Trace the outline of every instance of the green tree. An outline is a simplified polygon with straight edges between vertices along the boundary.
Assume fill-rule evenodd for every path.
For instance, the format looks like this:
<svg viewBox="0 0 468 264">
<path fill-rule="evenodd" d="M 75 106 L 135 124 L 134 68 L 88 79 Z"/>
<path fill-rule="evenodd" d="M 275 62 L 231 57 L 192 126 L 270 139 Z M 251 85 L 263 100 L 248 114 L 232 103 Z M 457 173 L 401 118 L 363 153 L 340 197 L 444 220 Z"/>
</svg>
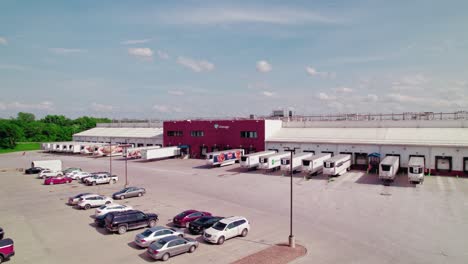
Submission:
<svg viewBox="0 0 468 264">
<path fill-rule="evenodd" d="M 11 122 L 7 120 L 0 120 L 0 148 L 14 148 L 16 147 L 16 143 L 17 141 L 20 136 L 20 130 L 21 130 L 18 126 Z"/>
<path fill-rule="evenodd" d="M 27 123 L 28 122 L 34 122 L 35 120 L 35 115 L 31 113 L 21 112 L 20 111 L 17 115 L 17 119 L 18 121 Z"/>
</svg>

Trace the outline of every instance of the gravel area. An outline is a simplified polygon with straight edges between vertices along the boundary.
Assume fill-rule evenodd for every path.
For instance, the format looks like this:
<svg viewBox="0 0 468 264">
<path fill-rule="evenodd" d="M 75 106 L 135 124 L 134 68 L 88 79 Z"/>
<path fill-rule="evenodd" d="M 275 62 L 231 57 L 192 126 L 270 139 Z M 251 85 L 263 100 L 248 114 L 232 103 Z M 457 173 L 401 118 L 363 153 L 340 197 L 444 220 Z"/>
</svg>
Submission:
<svg viewBox="0 0 468 264">
<path fill-rule="evenodd" d="M 233 263 L 234 264 L 283 264 L 288 263 L 298 258 L 303 256 L 307 254 L 307 249 L 301 245 L 297 245 L 294 249 L 285 244 L 278 244 L 280 245 L 275 245 L 243 258 Z"/>
</svg>

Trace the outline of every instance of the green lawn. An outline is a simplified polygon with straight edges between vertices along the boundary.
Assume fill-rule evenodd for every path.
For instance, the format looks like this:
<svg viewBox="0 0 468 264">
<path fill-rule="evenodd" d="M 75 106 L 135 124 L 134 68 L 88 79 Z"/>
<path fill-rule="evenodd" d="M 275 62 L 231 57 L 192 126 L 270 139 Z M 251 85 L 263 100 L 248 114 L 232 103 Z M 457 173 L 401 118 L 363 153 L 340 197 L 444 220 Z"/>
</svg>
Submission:
<svg viewBox="0 0 468 264">
<path fill-rule="evenodd" d="M 24 151 L 36 150 L 40 150 L 40 144 L 42 143 L 36 142 L 18 142 L 16 147 L 13 149 L 0 149 L 0 154 L 3 153 L 17 152 Z"/>
</svg>

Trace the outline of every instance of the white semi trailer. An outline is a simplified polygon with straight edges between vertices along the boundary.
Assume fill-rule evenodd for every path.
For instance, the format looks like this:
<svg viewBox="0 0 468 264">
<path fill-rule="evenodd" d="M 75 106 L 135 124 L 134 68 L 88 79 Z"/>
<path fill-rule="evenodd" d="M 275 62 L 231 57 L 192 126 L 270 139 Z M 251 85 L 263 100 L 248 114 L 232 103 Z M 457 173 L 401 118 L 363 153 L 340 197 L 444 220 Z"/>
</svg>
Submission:
<svg viewBox="0 0 468 264">
<path fill-rule="evenodd" d="M 40 160 L 36 161 L 32 161 L 31 166 L 32 167 L 37 167 L 44 168 L 48 169 L 52 171 L 61 171 L 62 169 L 62 161 L 60 160 Z"/>
<path fill-rule="evenodd" d="M 290 156 L 290 153 L 286 152 L 281 152 L 273 154 L 272 154 L 260 157 L 260 163 L 259 168 L 265 170 L 273 170 L 280 169 L 281 165 L 281 159 L 285 157 Z"/>
<path fill-rule="evenodd" d="M 395 178 L 397 174 L 399 167 L 399 160 L 400 162 L 399 156 L 387 156 L 380 162 L 379 167 L 379 179 L 380 179 L 384 181 L 393 181 Z"/>
<path fill-rule="evenodd" d="M 180 150 L 181 149 L 176 146 L 172 146 L 170 147 L 156 148 L 150 149 L 146 149 L 141 151 L 141 156 L 143 160 L 147 160 L 160 159 L 173 157 L 181 155 L 180 154 Z"/>
<path fill-rule="evenodd" d="M 351 162 L 351 155 L 347 154 L 339 154 L 324 161 L 323 169 L 323 173 L 324 175 L 333 176 L 338 176 L 343 174 L 350 170 Z"/>
<path fill-rule="evenodd" d="M 162 148 L 159 146 L 148 146 L 146 147 L 134 147 L 128 148 L 125 150 L 124 148 L 123 157 L 125 157 L 135 159 L 137 159 L 141 158 L 141 151 L 144 150 L 155 149 Z"/>
<path fill-rule="evenodd" d="M 302 171 L 308 174 L 309 175 L 318 173 L 322 171 L 323 171 L 323 169 L 324 161 L 330 159 L 332 154 L 328 153 L 319 153 L 321 154 L 314 155 L 311 157 L 302 160 Z"/>
<path fill-rule="evenodd" d="M 292 165 L 293 172 L 294 171 L 301 171 L 302 169 L 302 161 L 303 159 L 312 157 L 313 154 L 304 152 L 305 153 L 301 153 L 293 154 Z M 283 171 L 290 171 L 291 169 L 291 157 L 290 155 L 287 157 L 283 157 L 281 160 L 281 168 L 279 168 Z"/>
<path fill-rule="evenodd" d="M 416 182 L 421 184 L 424 180 L 425 162 L 424 157 L 411 157 L 408 164 L 408 179 L 410 183 Z"/>
<path fill-rule="evenodd" d="M 260 164 L 260 157 L 263 156 L 273 154 L 277 153 L 275 152 L 277 151 L 272 151 L 268 150 L 270 151 L 265 151 L 253 153 L 245 155 L 242 156 L 240 162 L 240 167 L 243 168 L 250 169 L 257 168 Z"/>
<path fill-rule="evenodd" d="M 212 166 L 223 166 L 233 164 L 238 161 L 240 161 L 241 157 L 244 153 L 244 149 L 230 149 L 228 150 L 206 153 L 206 164 Z"/>
</svg>

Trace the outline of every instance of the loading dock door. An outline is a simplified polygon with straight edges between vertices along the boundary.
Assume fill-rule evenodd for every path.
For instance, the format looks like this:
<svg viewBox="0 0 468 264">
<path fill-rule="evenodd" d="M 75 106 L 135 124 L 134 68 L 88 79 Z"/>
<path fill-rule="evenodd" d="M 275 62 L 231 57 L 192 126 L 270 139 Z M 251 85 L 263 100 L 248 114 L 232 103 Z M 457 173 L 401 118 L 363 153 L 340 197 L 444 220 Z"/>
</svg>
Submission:
<svg viewBox="0 0 468 264">
<path fill-rule="evenodd" d="M 355 153 L 355 164 L 358 165 L 362 165 L 367 166 L 368 162 L 367 153 Z"/>
<path fill-rule="evenodd" d="M 436 170 L 439 171 L 451 171 L 452 167 L 452 157 L 450 157 L 436 156 Z"/>
<path fill-rule="evenodd" d="M 467 175 L 468 173 L 468 157 L 464 157 L 464 171 Z"/>
</svg>

